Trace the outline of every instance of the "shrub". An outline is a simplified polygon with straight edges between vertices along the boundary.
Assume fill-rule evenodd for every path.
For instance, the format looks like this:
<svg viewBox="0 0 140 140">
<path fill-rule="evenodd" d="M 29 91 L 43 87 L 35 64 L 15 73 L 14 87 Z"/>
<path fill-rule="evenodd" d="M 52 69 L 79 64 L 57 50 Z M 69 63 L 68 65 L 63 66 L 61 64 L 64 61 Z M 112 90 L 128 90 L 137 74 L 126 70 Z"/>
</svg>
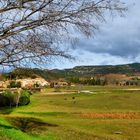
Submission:
<svg viewBox="0 0 140 140">
<path fill-rule="evenodd" d="M 30 103 L 30 93 L 27 91 L 23 90 L 20 95 L 16 92 L 12 93 L 10 90 L 8 91 L 3 92 L 0 96 L 0 106 L 2 107 L 7 106 L 11 106 L 9 107 L 13 106 L 17 106 L 17 105 L 21 106 L 26 105 Z"/>
<path fill-rule="evenodd" d="M 11 105 L 10 104 L 9 98 L 5 96 L 1 95 L 0 96 L 0 107 L 7 106 Z"/>
<path fill-rule="evenodd" d="M 16 87 L 19 88 L 21 87 L 21 82 L 19 80 L 16 84 Z"/>
<path fill-rule="evenodd" d="M 20 88 L 21 86 L 21 82 L 17 81 L 19 82 L 13 81 L 12 80 L 8 86 L 8 88 Z"/>
<path fill-rule="evenodd" d="M 3 100 L 5 100 L 4 98 L 7 98 L 7 101 L 9 102 L 2 106 L 10 106 L 10 107 L 14 105 L 14 102 L 13 102 L 14 101 L 14 96 L 12 92 L 8 90 L 8 91 L 3 92 L 1 95 L 1 99 L 0 99 L 0 102 L 3 102 Z M 3 97 L 3 98 L 2 98 Z"/>
<path fill-rule="evenodd" d="M 52 83 L 54 82 L 50 83 L 50 88 L 54 88 L 54 83 Z"/>
<path fill-rule="evenodd" d="M 26 105 L 30 103 L 30 93 L 28 91 L 24 90 L 25 91 L 22 91 L 19 101 L 19 105 L 21 106 Z"/>
<path fill-rule="evenodd" d="M 36 82 L 34 85 L 34 88 L 37 88 L 41 86 L 40 84 Z"/>
</svg>

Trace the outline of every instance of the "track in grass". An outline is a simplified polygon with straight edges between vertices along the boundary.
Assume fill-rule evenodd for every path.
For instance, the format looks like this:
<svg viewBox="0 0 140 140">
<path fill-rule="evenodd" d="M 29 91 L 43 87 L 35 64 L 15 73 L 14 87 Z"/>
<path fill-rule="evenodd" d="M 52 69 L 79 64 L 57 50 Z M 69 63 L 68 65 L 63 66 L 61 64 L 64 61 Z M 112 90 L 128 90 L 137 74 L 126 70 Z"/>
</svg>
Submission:
<svg viewBox="0 0 140 140">
<path fill-rule="evenodd" d="M 86 113 L 80 114 L 81 117 L 90 118 L 105 119 L 140 119 L 140 113 L 133 112 L 132 114 L 132 112 L 128 113 L 109 113 L 105 112 L 107 113 Z"/>
</svg>

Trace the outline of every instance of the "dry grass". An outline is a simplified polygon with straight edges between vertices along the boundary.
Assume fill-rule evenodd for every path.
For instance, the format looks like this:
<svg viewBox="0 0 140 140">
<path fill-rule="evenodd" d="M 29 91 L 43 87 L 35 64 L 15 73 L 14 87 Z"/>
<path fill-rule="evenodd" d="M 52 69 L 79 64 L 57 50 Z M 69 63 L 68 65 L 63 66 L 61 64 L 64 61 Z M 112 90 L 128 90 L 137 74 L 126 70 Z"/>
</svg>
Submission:
<svg viewBox="0 0 140 140">
<path fill-rule="evenodd" d="M 90 113 L 80 114 L 81 117 L 87 118 L 91 118 L 104 119 L 140 119 L 140 113 L 132 112 L 128 113 Z"/>
</svg>

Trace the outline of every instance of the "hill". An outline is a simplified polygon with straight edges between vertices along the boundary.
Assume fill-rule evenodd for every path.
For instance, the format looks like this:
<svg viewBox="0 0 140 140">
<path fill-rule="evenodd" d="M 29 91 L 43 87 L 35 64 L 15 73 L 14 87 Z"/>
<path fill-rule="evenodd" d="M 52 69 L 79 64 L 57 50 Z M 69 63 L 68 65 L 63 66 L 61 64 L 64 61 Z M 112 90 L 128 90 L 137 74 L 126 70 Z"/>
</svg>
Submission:
<svg viewBox="0 0 140 140">
<path fill-rule="evenodd" d="M 95 66 L 77 66 L 71 69 L 57 70 L 52 70 L 53 73 L 66 77 L 64 76 L 77 76 L 75 75 L 79 76 L 88 77 L 99 75 L 116 74 L 134 75 L 140 74 L 140 63 L 134 63 L 132 64 L 116 65 L 111 65 Z"/>
<path fill-rule="evenodd" d="M 41 77 L 47 80 L 53 80 L 57 78 L 59 78 L 58 74 L 52 72 L 48 70 L 43 70 L 36 68 L 33 69 L 29 68 L 18 68 L 9 73 L 5 73 L 1 74 L 1 77 L 5 77 L 5 79 L 15 79 L 30 78 L 34 78 Z"/>
<path fill-rule="evenodd" d="M 115 65 L 111 65 L 93 66 L 77 66 L 73 68 L 69 69 L 65 69 L 61 70 L 58 69 L 48 70 L 47 69 L 43 70 L 36 68 L 32 69 L 28 68 L 18 68 L 14 70 L 6 75 L 9 78 L 13 78 L 11 79 L 18 78 L 25 78 L 29 77 L 33 78 L 37 77 L 41 77 L 47 80 L 55 80 L 60 78 L 64 78 L 67 79 L 71 77 L 83 77 L 81 78 L 88 77 L 101 76 L 113 74 L 114 75 L 118 75 L 135 76 L 139 76 L 140 74 L 140 63 L 133 63 L 133 64 Z"/>
</svg>

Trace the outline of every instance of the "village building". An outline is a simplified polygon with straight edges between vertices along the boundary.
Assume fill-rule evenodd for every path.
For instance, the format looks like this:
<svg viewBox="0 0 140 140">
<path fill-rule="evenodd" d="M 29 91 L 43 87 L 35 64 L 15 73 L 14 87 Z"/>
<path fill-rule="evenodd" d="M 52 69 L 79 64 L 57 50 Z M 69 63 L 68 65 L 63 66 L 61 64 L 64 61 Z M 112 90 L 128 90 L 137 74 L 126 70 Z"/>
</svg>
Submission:
<svg viewBox="0 0 140 140">
<path fill-rule="evenodd" d="M 32 88 L 36 86 L 39 87 L 49 86 L 50 85 L 49 82 L 48 83 L 45 79 L 41 78 L 37 78 L 33 79 L 29 78 L 24 78 L 24 79 L 10 80 L 4 81 L 0 81 L 0 88 L 8 88 L 8 87 L 10 84 L 10 82 L 15 81 L 16 82 L 20 82 L 21 84 L 21 88 Z"/>
<path fill-rule="evenodd" d="M 0 81 L 0 88 L 7 88 L 10 83 L 10 81 Z"/>
<path fill-rule="evenodd" d="M 52 87 L 64 87 L 69 85 L 68 82 L 62 81 L 52 81 L 51 84 Z"/>
<path fill-rule="evenodd" d="M 123 80 L 125 81 L 120 81 L 119 84 L 121 86 L 140 86 L 140 80 Z"/>
<path fill-rule="evenodd" d="M 23 88 L 27 88 L 36 86 L 40 87 L 49 86 L 50 85 L 49 82 L 48 83 L 45 79 L 41 78 L 29 79 L 31 78 L 27 78 L 23 79 L 17 79 L 16 82 L 20 82 L 21 83 L 21 87 Z"/>
</svg>

